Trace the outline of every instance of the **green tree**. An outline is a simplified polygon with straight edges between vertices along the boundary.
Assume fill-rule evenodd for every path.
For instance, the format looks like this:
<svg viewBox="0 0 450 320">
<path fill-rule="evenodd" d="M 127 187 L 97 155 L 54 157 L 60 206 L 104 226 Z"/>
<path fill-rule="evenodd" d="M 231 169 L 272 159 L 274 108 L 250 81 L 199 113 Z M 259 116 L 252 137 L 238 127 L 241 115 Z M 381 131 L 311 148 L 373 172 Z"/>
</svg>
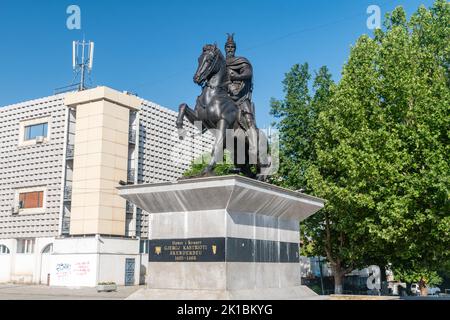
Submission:
<svg viewBox="0 0 450 320">
<path fill-rule="evenodd" d="M 403 8 L 398 8 L 388 17 L 385 32 L 378 31 L 375 38 L 361 37 L 353 49 L 329 108 L 320 118 L 320 133 L 316 141 L 318 161 L 307 173 L 312 188 L 326 198 L 358 226 L 366 236 L 368 244 L 375 249 L 363 253 L 369 263 L 373 253 L 391 263 L 394 269 L 406 280 L 412 275 L 420 275 L 419 284 L 424 285 L 432 278 L 442 262 L 449 258 L 449 150 L 449 118 L 450 95 L 448 74 L 450 23 L 449 3 L 438 0 L 430 11 L 422 7 L 407 23 Z"/>
<path fill-rule="evenodd" d="M 308 64 L 294 65 L 283 82 L 286 95 L 284 100 L 272 100 L 271 114 L 278 119 L 276 124 L 280 134 L 280 167 L 276 176 L 272 177 L 272 182 L 293 189 L 318 194 L 308 181 L 307 171 L 318 162 L 318 150 L 316 142 L 320 134 L 319 116 L 329 108 L 335 87 L 327 67 L 322 67 L 315 75 L 314 82 L 312 83 L 313 93 L 309 92 L 311 76 L 308 69 Z M 345 212 L 336 208 L 331 198 L 327 198 L 328 202 L 325 208 L 302 223 L 301 228 L 302 232 L 303 254 L 325 256 L 331 265 L 335 281 L 335 293 L 342 293 L 342 280 L 344 275 L 359 266 L 364 265 L 365 261 L 359 252 L 363 251 L 363 242 L 358 234 L 361 228 L 356 228 L 352 219 L 345 220 Z M 355 234 L 349 238 L 349 229 Z"/>
<path fill-rule="evenodd" d="M 436 279 L 435 273 L 450 257 L 450 215 L 449 196 L 450 174 L 449 160 L 450 98 L 450 4 L 444 0 L 437 0 L 430 10 L 422 7 L 407 22 L 404 10 L 399 7 L 387 16 L 384 31 L 378 30 L 374 38 L 362 35 L 352 49 L 339 83 L 335 86 L 326 82 L 315 89 L 313 99 L 309 96 L 307 67 L 294 66 L 284 82 L 286 97 L 283 101 L 272 101 L 272 109 L 280 130 L 280 171 L 274 182 L 295 189 L 303 189 L 328 200 L 325 209 L 304 222 L 304 240 L 310 253 L 326 256 L 334 272 L 336 293 L 342 292 L 342 278 L 349 270 L 373 264 L 385 266 L 389 263 L 404 281 L 419 276 L 423 286 L 430 279 Z"/>
<path fill-rule="evenodd" d="M 189 168 L 183 173 L 183 177 L 193 177 L 200 176 L 203 171 L 208 165 L 210 161 L 211 157 L 211 153 L 206 153 L 194 160 L 192 162 Z M 220 176 L 231 174 L 234 167 L 232 163 L 231 164 L 230 154 L 226 149 L 224 152 L 224 159 L 222 163 L 215 164 L 214 173 L 215 175 Z"/>
</svg>

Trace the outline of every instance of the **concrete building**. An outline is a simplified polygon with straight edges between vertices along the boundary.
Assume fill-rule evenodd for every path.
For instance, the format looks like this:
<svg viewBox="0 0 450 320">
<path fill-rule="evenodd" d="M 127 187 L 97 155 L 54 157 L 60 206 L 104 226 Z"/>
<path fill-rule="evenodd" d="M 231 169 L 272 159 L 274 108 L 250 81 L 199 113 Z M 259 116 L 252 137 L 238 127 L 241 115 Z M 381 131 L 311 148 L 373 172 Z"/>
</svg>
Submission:
<svg viewBox="0 0 450 320">
<path fill-rule="evenodd" d="M 151 220 L 146 212 L 130 204 L 118 195 L 116 188 L 119 182 L 133 184 L 176 180 L 186 170 L 193 159 L 210 150 L 212 139 L 210 135 L 200 136 L 193 126 L 186 122 L 187 139 L 180 141 L 175 126 L 176 112 L 129 94 L 116 91 L 107 87 L 98 87 L 93 89 L 56 95 L 0 108 L 0 282 L 43 283 L 58 286 L 94 286 L 100 282 L 115 282 L 120 285 L 144 283 L 146 276 L 148 243 Z"/>
</svg>

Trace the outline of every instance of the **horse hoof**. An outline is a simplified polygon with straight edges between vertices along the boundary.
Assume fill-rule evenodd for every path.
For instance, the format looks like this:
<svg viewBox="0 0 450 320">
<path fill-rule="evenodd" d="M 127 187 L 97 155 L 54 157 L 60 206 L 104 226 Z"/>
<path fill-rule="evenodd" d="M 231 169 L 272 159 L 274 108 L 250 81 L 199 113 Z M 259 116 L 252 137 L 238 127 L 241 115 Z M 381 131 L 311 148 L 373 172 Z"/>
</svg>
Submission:
<svg viewBox="0 0 450 320">
<path fill-rule="evenodd" d="M 178 128 L 178 135 L 180 140 L 183 140 L 186 135 L 186 130 L 182 129 L 183 128 Z"/>
</svg>

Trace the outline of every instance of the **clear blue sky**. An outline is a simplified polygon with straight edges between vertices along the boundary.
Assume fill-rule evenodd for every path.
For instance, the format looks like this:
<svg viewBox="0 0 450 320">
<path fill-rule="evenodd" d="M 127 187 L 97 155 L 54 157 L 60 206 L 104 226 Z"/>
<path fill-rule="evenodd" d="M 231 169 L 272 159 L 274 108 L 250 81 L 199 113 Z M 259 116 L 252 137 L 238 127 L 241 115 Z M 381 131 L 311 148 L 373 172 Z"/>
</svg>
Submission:
<svg viewBox="0 0 450 320">
<path fill-rule="evenodd" d="M 337 81 L 340 77 L 341 69 L 347 58 L 351 46 L 361 34 L 373 34 L 366 26 L 366 8 L 373 3 L 380 6 L 383 15 L 398 5 L 403 5 L 410 16 L 421 4 L 432 6 L 433 0 L 309 0 L 249 1 L 164 0 L 153 1 L 135 0 L 121 1 L 91 0 L 56 1 L 46 0 L 0 0 L 0 106 L 7 105 L 53 94 L 54 89 L 71 83 L 73 76 L 71 65 L 71 40 L 81 40 L 85 34 L 86 40 L 95 40 L 96 46 L 94 68 L 92 79 L 94 85 L 105 85 L 121 90 L 136 92 L 139 96 L 175 110 L 180 102 L 186 102 L 192 106 L 201 89 L 192 82 L 192 77 L 197 65 L 197 59 L 204 44 L 217 42 L 222 50 L 228 32 L 234 32 L 237 45 L 237 55 L 246 57 L 252 62 L 254 69 L 254 99 L 257 110 L 257 120 L 260 128 L 270 124 L 269 103 L 270 97 L 283 98 L 281 80 L 293 64 L 308 62 L 313 70 L 327 64 Z M 73 3 L 81 7 L 82 30 L 67 30 L 66 25 L 66 8 Z"/>
</svg>

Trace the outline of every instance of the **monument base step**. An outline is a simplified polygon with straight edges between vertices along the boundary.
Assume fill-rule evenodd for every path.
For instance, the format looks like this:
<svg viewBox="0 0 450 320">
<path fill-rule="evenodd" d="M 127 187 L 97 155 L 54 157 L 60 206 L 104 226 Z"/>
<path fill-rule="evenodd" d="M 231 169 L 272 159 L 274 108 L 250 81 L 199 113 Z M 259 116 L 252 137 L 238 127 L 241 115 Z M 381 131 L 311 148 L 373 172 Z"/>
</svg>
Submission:
<svg viewBox="0 0 450 320">
<path fill-rule="evenodd" d="M 245 290 L 190 290 L 168 289 L 140 289 L 128 297 L 127 300 L 312 300 L 321 299 L 324 297 L 318 295 L 312 290 L 306 286 L 296 286 L 298 287 L 282 288 L 261 288 Z"/>
</svg>

